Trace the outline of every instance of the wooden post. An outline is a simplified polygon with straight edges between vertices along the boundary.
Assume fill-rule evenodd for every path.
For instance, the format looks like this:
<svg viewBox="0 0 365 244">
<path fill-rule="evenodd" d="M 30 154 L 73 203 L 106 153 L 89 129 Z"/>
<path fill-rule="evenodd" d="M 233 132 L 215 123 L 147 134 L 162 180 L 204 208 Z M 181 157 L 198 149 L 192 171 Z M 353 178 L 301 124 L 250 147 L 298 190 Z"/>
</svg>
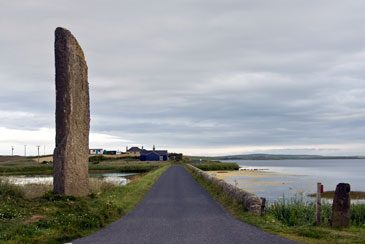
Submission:
<svg viewBox="0 0 365 244">
<path fill-rule="evenodd" d="M 261 197 L 261 211 L 260 215 L 263 216 L 264 216 L 265 212 L 266 202 L 266 198 Z"/>
<path fill-rule="evenodd" d="M 321 189 L 322 187 L 321 183 L 317 183 L 317 193 L 316 210 L 316 224 L 319 225 L 320 225 L 321 217 Z"/>
</svg>

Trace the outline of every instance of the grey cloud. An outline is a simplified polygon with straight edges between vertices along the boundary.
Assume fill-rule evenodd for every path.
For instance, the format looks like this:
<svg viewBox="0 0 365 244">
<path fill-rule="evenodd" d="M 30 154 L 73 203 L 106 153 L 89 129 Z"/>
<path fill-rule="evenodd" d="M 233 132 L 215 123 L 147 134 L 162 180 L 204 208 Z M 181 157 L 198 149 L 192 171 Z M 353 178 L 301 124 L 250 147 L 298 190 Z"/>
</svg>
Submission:
<svg viewBox="0 0 365 244">
<path fill-rule="evenodd" d="M 0 67 L 0 111 L 16 111 L 12 115 L 0 113 L 0 125 L 9 128 L 25 128 L 30 130 L 54 125 L 54 77 L 53 32 L 56 26 L 64 26 L 73 32 L 83 48 L 88 62 L 91 99 L 92 131 L 119 136 L 135 143 L 158 144 L 176 148 L 194 147 L 203 149 L 221 145 L 234 147 L 271 145 L 289 147 L 293 145 L 348 144 L 365 142 L 364 123 L 365 92 L 364 73 L 365 56 L 364 51 L 365 35 L 362 30 L 365 19 L 362 10 L 365 5 L 358 1 L 292 1 L 288 0 L 270 1 L 239 1 L 205 0 L 173 1 L 169 0 L 147 1 L 63 1 L 62 5 L 44 1 L 0 1 L 0 24 L 3 34 L 0 39 L 1 48 Z M 21 112 L 35 115 L 24 119 Z M 339 152 L 325 149 L 329 154 Z"/>
</svg>

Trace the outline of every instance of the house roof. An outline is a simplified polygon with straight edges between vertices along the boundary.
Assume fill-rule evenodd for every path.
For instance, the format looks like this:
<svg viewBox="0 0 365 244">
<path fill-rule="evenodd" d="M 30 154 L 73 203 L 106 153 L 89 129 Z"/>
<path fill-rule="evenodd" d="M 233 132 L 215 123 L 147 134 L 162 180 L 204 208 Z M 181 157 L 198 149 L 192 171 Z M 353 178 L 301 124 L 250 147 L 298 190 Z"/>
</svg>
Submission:
<svg viewBox="0 0 365 244">
<path fill-rule="evenodd" d="M 142 150 L 140 148 L 136 147 L 132 147 L 126 151 L 131 152 L 139 152 Z"/>
<path fill-rule="evenodd" d="M 160 156 L 166 156 L 168 155 L 168 151 L 166 150 L 154 150 L 156 151 L 150 150 L 141 150 L 141 155 L 147 155 L 151 153 L 155 153 L 159 155 Z"/>
</svg>

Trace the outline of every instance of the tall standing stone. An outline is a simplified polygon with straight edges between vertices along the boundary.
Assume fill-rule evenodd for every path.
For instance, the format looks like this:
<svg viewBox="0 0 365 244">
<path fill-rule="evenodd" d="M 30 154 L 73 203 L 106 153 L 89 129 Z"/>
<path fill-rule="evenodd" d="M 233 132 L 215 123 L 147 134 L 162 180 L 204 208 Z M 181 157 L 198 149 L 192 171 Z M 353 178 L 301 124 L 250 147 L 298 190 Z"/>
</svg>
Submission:
<svg viewBox="0 0 365 244">
<path fill-rule="evenodd" d="M 350 221 L 350 207 L 351 203 L 350 196 L 350 185 L 346 183 L 339 183 L 336 188 L 332 209 L 332 227 L 345 227 L 345 228 L 349 227 Z"/>
<path fill-rule="evenodd" d="M 89 183 L 88 176 L 88 160 L 89 138 L 90 119 L 89 100 L 89 93 L 87 67 L 83 52 L 77 41 L 69 30 L 58 27 L 55 32 L 55 56 L 56 78 L 56 147 L 54 151 L 54 192 L 60 194 L 79 196 L 84 196 L 88 194 L 88 187 Z"/>
</svg>

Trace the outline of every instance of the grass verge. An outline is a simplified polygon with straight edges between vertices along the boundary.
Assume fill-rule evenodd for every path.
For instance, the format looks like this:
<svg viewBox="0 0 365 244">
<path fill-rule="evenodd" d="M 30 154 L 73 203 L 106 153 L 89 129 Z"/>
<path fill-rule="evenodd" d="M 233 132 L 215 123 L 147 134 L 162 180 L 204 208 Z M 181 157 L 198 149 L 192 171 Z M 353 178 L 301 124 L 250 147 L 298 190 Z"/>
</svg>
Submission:
<svg viewBox="0 0 365 244">
<path fill-rule="evenodd" d="M 96 231 L 121 217 L 134 208 L 137 204 L 144 196 L 163 172 L 169 167 L 165 166 L 148 173 L 125 186 L 116 187 L 97 193 L 92 193 L 85 197 L 77 197 L 58 195 L 49 192 L 39 198 L 30 200 L 25 198 L 16 186 L 0 184 L 0 237 L 1 243 L 7 244 L 30 243 L 62 243 L 69 242 L 77 238 L 88 235 Z"/>
<path fill-rule="evenodd" d="M 93 165 L 89 166 L 89 172 L 108 171 L 124 173 L 144 173 L 149 171 L 154 170 L 160 167 L 161 166 L 155 165 L 123 165 L 117 166 L 99 165 Z"/>
<path fill-rule="evenodd" d="M 276 206 L 269 207 L 266 215 L 262 217 L 253 215 L 252 213 L 245 211 L 241 205 L 231 199 L 226 193 L 221 191 L 217 186 L 206 181 L 201 177 L 190 170 L 186 166 L 186 168 L 192 175 L 207 191 L 215 199 L 229 212 L 235 217 L 240 220 L 256 226 L 266 231 L 298 242 L 318 244 L 356 244 L 365 243 L 365 222 L 356 223 L 352 219 L 352 226 L 348 229 L 334 229 L 329 227 L 327 223 L 320 226 L 315 226 L 312 219 L 304 214 L 306 211 L 301 203 L 278 202 Z M 363 211 L 365 205 L 359 205 L 359 207 L 355 208 L 355 211 Z M 324 207 L 324 216 L 328 216 L 328 208 Z M 364 216 L 362 212 L 354 214 L 358 216 Z"/>
</svg>

